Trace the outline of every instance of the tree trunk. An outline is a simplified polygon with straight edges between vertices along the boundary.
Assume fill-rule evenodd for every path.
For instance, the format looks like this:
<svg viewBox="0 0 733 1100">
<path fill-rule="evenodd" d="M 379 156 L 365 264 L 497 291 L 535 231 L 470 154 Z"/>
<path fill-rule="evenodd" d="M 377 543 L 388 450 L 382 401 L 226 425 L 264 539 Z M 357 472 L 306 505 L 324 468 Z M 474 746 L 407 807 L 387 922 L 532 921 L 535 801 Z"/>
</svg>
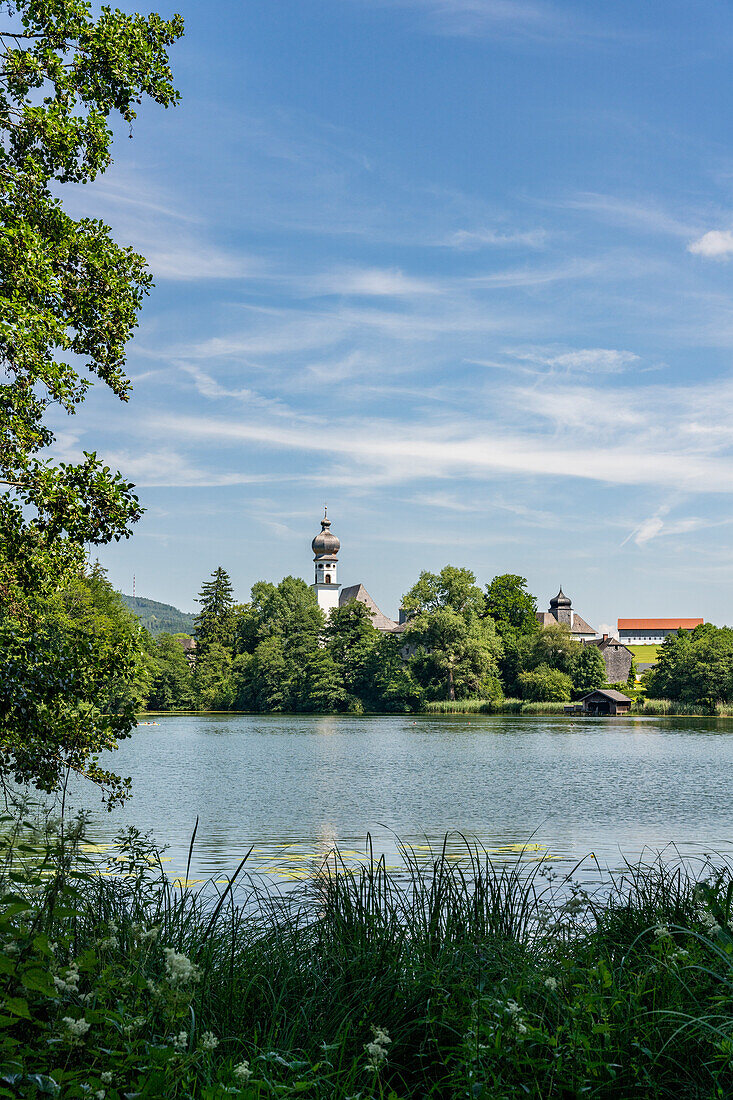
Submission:
<svg viewBox="0 0 733 1100">
<path fill-rule="evenodd" d="M 450 665 L 448 673 L 449 695 L 449 700 L 455 701 L 455 690 L 453 669 Z"/>
</svg>

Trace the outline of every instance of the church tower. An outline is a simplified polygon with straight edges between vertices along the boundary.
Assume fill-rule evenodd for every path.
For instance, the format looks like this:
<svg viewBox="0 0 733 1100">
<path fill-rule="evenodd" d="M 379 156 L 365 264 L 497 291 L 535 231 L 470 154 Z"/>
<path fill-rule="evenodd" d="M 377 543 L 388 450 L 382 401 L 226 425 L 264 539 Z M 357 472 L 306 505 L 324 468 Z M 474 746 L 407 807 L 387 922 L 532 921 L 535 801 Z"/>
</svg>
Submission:
<svg viewBox="0 0 733 1100">
<path fill-rule="evenodd" d="M 566 625 L 572 630 L 573 626 L 573 613 L 571 601 L 563 592 L 561 587 L 558 593 L 550 602 L 550 612 L 559 623 Z"/>
<path fill-rule="evenodd" d="M 340 549 L 340 541 L 330 530 L 331 521 L 327 518 L 327 509 L 324 509 L 324 517 L 321 521 L 321 532 L 312 540 L 312 549 L 314 553 L 315 573 L 315 582 L 312 586 L 316 594 L 318 604 L 328 617 L 333 608 L 338 607 L 341 587 L 337 579 L 338 553 Z"/>
</svg>

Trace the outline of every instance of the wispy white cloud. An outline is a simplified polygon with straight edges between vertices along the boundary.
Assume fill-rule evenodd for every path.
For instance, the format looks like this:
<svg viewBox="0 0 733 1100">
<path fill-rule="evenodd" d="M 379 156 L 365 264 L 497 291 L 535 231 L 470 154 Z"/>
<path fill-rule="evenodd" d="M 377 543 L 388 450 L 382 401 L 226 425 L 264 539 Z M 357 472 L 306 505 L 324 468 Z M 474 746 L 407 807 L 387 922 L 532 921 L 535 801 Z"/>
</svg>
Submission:
<svg viewBox="0 0 733 1100">
<path fill-rule="evenodd" d="M 667 520 L 671 506 L 663 505 L 651 515 L 642 520 L 627 536 L 620 545 L 623 546 L 632 540 L 637 546 L 642 547 L 659 537 L 681 536 L 695 532 L 705 528 L 722 526 L 729 524 L 731 520 L 712 520 L 694 516 Z"/>
<path fill-rule="evenodd" d="M 442 289 L 436 281 L 408 275 L 397 269 L 369 268 L 348 268 L 321 275 L 317 275 L 301 280 L 301 284 L 312 293 L 319 294 L 365 297 L 411 297 L 436 294 Z"/>
<path fill-rule="evenodd" d="M 384 4 L 415 9 L 426 16 L 428 27 L 437 33 L 453 36 L 476 36 L 504 34 L 510 36 L 546 41 L 556 39 L 564 40 L 591 37 L 605 36 L 608 32 L 593 25 L 581 15 L 562 7 L 530 0 L 380 0 Z"/>
<path fill-rule="evenodd" d="M 563 349 L 547 347 L 509 348 L 505 353 L 517 360 L 542 367 L 569 373 L 577 372 L 588 373 L 616 373 L 624 371 L 640 362 L 640 357 L 631 352 L 616 349 L 598 348 Z"/>
<path fill-rule="evenodd" d="M 257 256 L 243 255 L 211 242 L 212 227 L 207 225 L 199 212 L 192 211 L 173 194 L 139 171 L 114 168 L 109 174 L 94 183 L 73 188 L 68 199 L 70 209 L 78 214 L 100 216 L 110 222 L 116 236 L 144 255 L 155 278 L 174 281 L 217 280 L 236 280 L 265 274 L 265 265 Z"/>
<path fill-rule="evenodd" d="M 451 233 L 440 243 L 449 247 L 465 250 L 474 250 L 486 247 L 504 248 L 509 247 L 525 247 L 535 249 L 544 247 L 548 239 L 548 232 L 543 229 L 513 232 L 509 231 L 500 231 L 488 228 L 479 228 L 471 230 L 458 230 Z"/>
<path fill-rule="evenodd" d="M 718 260 L 727 259 L 733 252 L 733 231 L 727 230 L 713 230 L 707 232 L 697 239 L 688 244 L 688 251 L 693 254 Z"/>
<path fill-rule="evenodd" d="M 652 199 L 628 199 L 601 193 L 583 192 L 575 195 L 558 204 L 562 208 L 588 211 L 611 223 L 623 225 L 649 233 L 668 235 L 686 239 L 699 233 L 699 226 L 670 213 Z"/>
<path fill-rule="evenodd" d="M 121 469 L 137 485 L 144 488 L 161 487 L 200 488 L 233 486 L 269 482 L 277 479 L 270 475 L 250 474 L 233 471 L 227 472 L 195 464 L 173 448 L 165 447 L 145 452 L 113 451 L 105 455 L 105 459 L 114 467 Z"/>
<path fill-rule="evenodd" d="M 428 478 L 458 476 L 485 478 L 490 475 L 505 474 L 581 479 L 620 485 L 653 485 L 699 492 L 728 492 L 733 479 L 733 456 L 680 447 L 672 452 L 665 443 L 666 436 L 639 444 L 638 432 L 623 431 L 610 438 L 599 436 L 596 444 L 590 436 L 567 431 L 559 435 L 494 430 L 490 433 L 468 418 L 448 425 L 431 423 L 400 425 L 391 420 L 329 424 L 326 431 L 314 431 L 312 425 L 234 421 L 216 418 L 164 416 L 156 421 L 160 429 L 216 444 L 258 444 L 282 450 L 324 454 L 371 468 L 376 484 L 407 482 Z M 634 429 L 641 418 L 630 415 Z M 601 409 L 608 423 L 608 403 Z M 601 423 L 600 409 L 594 422 Z M 522 406 L 525 417 L 530 410 Z"/>
<path fill-rule="evenodd" d="M 262 275 L 263 265 L 258 258 L 233 255 L 213 246 L 193 240 L 181 241 L 180 235 L 173 233 L 165 235 L 159 231 L 151 237 L 146 234 L 137 235 L 136 241 L 131 234 L 132 243 L 144 254 L 154 278 L 176 281 L 219 280 L 237 280 Z"/>
</svg>

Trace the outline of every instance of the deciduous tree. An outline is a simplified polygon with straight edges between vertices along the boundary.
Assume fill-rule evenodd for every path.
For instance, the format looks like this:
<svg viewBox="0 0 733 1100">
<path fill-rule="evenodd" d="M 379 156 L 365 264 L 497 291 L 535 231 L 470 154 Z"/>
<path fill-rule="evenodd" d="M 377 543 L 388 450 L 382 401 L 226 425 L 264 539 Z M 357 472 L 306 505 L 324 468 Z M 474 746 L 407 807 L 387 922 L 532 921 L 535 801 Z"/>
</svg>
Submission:
<svg viewBox="0 0 733 1100">
<path fill-rule="evenodd" d="M 141 510 L 131 484 L 89 452 L 77 464 L 53 462 L 48 453 L 55 439 L 47 415 L 50 409 L 74 414 L 95 377 L 125 402 L 131 386 L 124 372 L 126 344 L 137 323 L 138 311 L 152 281 L 142 257 L 114 242 L 107 226 L 90 218 L 72 219 L 58 195 L 66 182 L 86 183 L 104 171 L 111 161 L 111 119 L 116 115 L 131 126 L 143 96 L 167 107 L 176 100 L 166 51 L 182 32 L 182 20 L 128 14 L 105 7 L 95 14 L 86 0 L 17 0 L 2 6 L 0 32 L 0 352 L 3 373 L 0 400 L 0 779 L 32 780 L 45 789 L 54 789 L 69 765 L 108 785 L 110 797 L 124 792 L 120 781 L 94 764 L 95 754 L 129 732 L 135 717 L 129 710 L 110 715 L 96 689 L 104 680 L 126 675 L 131 653 L 123 646 L 101 658 L 85 627 L 60 620 L 49 613 L 57 592 L 84 568 L 84 546 L 127 537 Z"/>
</svg>

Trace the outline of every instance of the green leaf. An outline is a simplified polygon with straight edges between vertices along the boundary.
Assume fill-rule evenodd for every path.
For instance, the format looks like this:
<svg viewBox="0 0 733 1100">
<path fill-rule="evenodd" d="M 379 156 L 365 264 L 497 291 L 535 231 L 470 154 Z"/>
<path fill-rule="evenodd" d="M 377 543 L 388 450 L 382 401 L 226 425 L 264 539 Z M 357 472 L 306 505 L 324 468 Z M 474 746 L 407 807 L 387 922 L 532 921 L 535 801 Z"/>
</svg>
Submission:
<svg viewBox="0 0 733 1100">
<path fill-rule="evenodd" d="M 27 1002 L 24 998 L 15 997 L 6 999 L 3 1006 L 7 1011 L 18 1017 L 30 1020 L 32 1019 Z"/>
<path fill-rule="evenodd" d="M 39 992 L 49 996 L 55 996 L 56 990 L 51 975 L 46 971 L 38 967 L 34 967 L 27 970 L 20 975 L 20 981 L 26 989 Z"/>
</svg>

